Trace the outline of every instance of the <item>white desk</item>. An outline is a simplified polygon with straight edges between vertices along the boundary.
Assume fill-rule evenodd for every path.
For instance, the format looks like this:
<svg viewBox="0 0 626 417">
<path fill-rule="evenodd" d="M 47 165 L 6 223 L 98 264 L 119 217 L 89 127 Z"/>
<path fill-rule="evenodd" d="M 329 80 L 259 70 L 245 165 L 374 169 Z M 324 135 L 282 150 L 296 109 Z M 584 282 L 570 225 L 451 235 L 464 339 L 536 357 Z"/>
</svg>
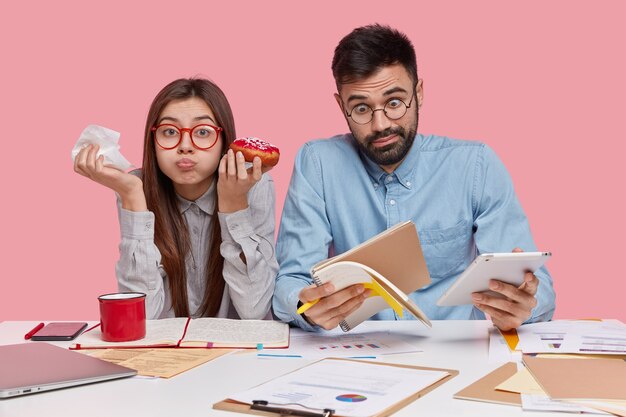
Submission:
<svg viewBox="0 0 626 417">
<path fill-rule="evenodd" d="M 170 379 L 150 379 L 135 377 L 8 399 L 0 400 L 0 417 L 59 416 L 121 417 L 130 416 L 224 416 L 245 415 L 213 410 L 212 405 L 234 393 L 248 388 L 298 368 L 309 362 L 305 359 L 293 358 L 256 358 L 255 351 L 221 357 Z M 460 374 L 398 412 L 395 416 L 508 416 L 529 415 L 537 417 L 564 417 L 563 413 L 524 412 L 518 407 L 455 399 L 452 395 L 500 365 L 488 363 L 488 330 L 491 326 L 491 321 L 434 321 L 432 330 L 415 321 L 387 322 L 371 321 L 362 324 L 373 331 L 393 329 L 411 337 L 410 341 L 424 350 L 420 353 L 393 355 L 376 359 L 388 362 L 454 369 L 459 370 Z M 38 322 L 0 322 L 0 344 L 24 343 L 23 336 Z M 56 342 L 61 346 L 69 346 L 70 342 Z"/>
</svg>

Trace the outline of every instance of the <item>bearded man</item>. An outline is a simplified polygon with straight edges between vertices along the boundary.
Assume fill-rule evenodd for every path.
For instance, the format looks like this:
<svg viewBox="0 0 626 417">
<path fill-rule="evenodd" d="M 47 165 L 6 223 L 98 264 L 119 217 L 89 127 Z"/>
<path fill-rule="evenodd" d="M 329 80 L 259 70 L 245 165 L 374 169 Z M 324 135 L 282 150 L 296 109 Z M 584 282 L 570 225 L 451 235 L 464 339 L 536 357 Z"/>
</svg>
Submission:
<svg viewBox="0 0 626 417">
<path fill-rule="evenodd" d="M 507 330 L 532 322 L 550 320 L 555 308 L 555 295 L 550 275 L 545 268 L 526 274 L 524 284 L 518 287 L 496 280 L 490 281 L 490 289 L 500 295 L 486 292 L 472 294 L 474 304 L 449 307 L 436 306 L 436 301 L 478 254 L 492 252 L 537 251 L 528 222 L 514 191 L 511 177 L 495 153 L 486 144 L 417 133 L 420 108 L 424 101 L 423 80 L 418 77 L 415 50 L 407 36 L 392 28 L 376 24 L 357 28 L 341 40 L 335 50 L 332 67 L 337 89 L 335 97 L 351 133 L 306 143 L 298 152 L 282 216 L 277 246 L 277 258 L 280 264 L 273 300 L 274 314 L 280 319 L 308 330 L 332 329 L 362 304 L 370 292 L 359 284 L 337 291 L 330 282 L 318 287 L 312 284 L 310 268 L 330 255 L 343 253 L 396 224 L 409 220 L 415 223 L 431 279 L 431 284 L 410 294 L 410 298 L 432 319 L 485 319 L 486 313 L 498 328 Z M 410 314 L 401 318 L 390 308 L 377 313 L 372 319 L 387 320 L 414 319 Z M 297 314 L 298 306 L 319 300 L 303 314 Z"/>
</svg>

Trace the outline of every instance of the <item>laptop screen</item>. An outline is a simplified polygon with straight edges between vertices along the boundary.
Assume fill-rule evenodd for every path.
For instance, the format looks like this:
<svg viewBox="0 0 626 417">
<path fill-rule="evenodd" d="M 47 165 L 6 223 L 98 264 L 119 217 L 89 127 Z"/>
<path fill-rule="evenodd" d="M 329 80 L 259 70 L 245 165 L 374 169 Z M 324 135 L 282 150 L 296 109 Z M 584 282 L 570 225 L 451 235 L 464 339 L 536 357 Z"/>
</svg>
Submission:
<svg viewBox="0 0 626 417">
<path fill-rule="evenodd" d="M 5 398 L 102 381 L 136 375 L 136 371 L 131 369 L 50 344 L 42 342 L 30 342 L 18 344 L 0 346 L 0 398 Z"/>
</svg>

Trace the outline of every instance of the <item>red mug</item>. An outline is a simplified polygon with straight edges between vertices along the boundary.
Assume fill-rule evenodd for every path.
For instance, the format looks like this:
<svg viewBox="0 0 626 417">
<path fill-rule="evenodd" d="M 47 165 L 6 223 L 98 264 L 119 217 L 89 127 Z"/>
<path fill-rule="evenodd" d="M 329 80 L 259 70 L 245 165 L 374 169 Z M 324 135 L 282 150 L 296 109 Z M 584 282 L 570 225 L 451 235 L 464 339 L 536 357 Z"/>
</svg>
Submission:
<svg viewBox="0 0 626 417">
<path fill-rule="evenodd" d="M 102 339 L 108 342 L 120 342 L 137 340 L 145 337 L 146 331 L 145 294 L 136 292 L 122 292 L 102 295 L 98 297 L 100 310 L 100 323 Z"/>
</svg>

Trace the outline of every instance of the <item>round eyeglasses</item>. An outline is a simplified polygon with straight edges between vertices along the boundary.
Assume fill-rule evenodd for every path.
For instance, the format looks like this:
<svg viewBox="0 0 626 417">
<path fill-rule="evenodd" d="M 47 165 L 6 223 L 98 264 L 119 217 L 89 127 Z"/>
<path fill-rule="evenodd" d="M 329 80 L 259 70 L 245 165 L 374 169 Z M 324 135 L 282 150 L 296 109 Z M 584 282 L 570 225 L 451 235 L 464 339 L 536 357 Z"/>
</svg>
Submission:
<svg viewBox="0 0 626 417">
<path fill-rule="evenodd" d="M 161 124 L 151 128 L 157 143 L 162 149 L 169 150 L 175 148 L 182 142 L 183 135 L 185 132 L 189 133 L 193 146 L 201 150 L 208 150 L 216 144 L 220 134 L 223 129 L 209 124 L 203 124 L 197 125 L 191 128 L 182 128 L 172 124 Z"/>
<path fill-rule="evenodd" d="M 356 124 L 367 124 L 371 122 L 375 111 L 383 111 L 386 117 L 392 120 L 397 120 L 403 117 L 407 112 L 410 107 L 414 97 L 415 97 L 415 92 L 414 92 L 408 104 L 397 98 L 393 98 L 386 102 L 382 109 L 373 109 L 368 105 L 364 103 L 358 104 L 348 113 L 346 113 L 346 116 L 351 118 Z"/>
</svg>

